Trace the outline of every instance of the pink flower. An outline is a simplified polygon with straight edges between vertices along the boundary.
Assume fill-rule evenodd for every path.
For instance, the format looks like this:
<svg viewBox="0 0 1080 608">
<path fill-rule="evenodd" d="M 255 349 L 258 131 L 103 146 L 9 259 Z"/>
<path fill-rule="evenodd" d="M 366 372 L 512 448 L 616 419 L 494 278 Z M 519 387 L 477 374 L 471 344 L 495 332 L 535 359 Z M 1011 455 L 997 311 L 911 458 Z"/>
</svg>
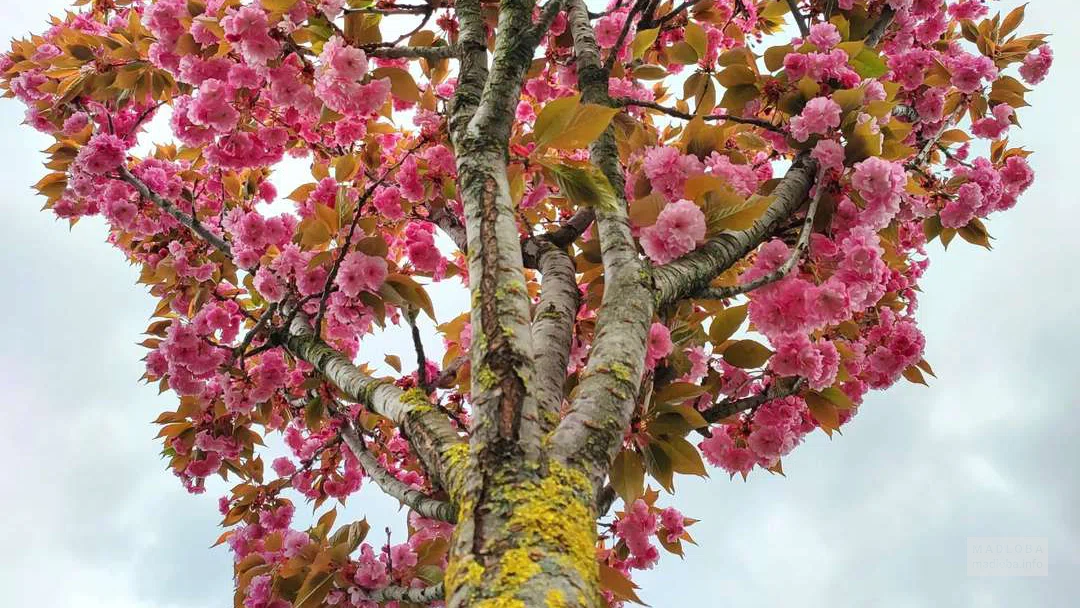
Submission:
<svg viewBox="0 0 1080 608">
<path fill-rule="evenodd" d="M 967 225 L 975 217 L 976 211 L 982 206 L 983 200 L 982 192 L 977 184 L 970 182 L 959 187 L 956 199 L 951 201 L 941 210 L 940 217 L 943 226 L 949 228 L 961 228 Z"/>
<path fill-rule="evenodd" d="M 827 50 L 839 43 L 842 39 L 841 34 L 833 23 L 824 22 L 813 24 L 810 28 L 810 33 L 807 38 L 808 42 L 815 45 L 821 50 Z"/>
<path fill-rule="evenodd" d="M 398 220 L 404 218 L 404 213 L 401 204 L 401 196 L 400 191 L 397 187 L 391 186 L 380 190 L 373 198 L 372 203 L 380 214 L 391 220 Z"/>
<path fill-rule="evenodd" d="M 839 173 L 843 173 L 845 153 L 843 146 L 838 142 L 828 139 L 823 139 L 817 143 L 811 155 L 819 164 L 822 170 L 833 170 Z"/>
<path fill-rule="evenodd" d="M 387 277 L 387 264 L 385 259 L 368 255 L 355 251 L 347 254 L 340 266 L 336 282 L 343 292 L 351 297 L 357 297 L 361 291 L 377 292 Z"/>
<path fill-rule="evenodd" d="M 647 349 L 645 362 L 647 368 L 652 369 L 662 359 L 670 354 L 674 347 L 671 338 L 669 329 L 664 325 L 660 323 L 653 323 L 650 328 L 648 335 Z"/>
<path fill-rule="evenodd" d="M 676 201 L 682 197 L 686 180 L 689 176 L 702 173 L 704 168 L 700 160 L 695 156 L 681 154 L 678 149 L 671 147 L 658 147 L 649 149 L 644 155 L 643 169 L 654 190 L 661 192 L 670 201 Z"/>
<path fill-rule="evenodd" d="M 826 134 L 831 130 L 839 127 L 842 109 L 837 103 L 826 97 L 819 97 L 811 100 L 807 103 L 800 115 L 792 118 L 790 124 L 792 136 L 800 142 L 805 141 L 813 134 Z"/>
<path fill-rule="evenodd" d="M 992 115 L 976 121 L 972 125 L 972 133 L 978 137 L 986 139 L 997 140 L 1004 136 L 1008 131 L 1011 124 L 1010 120 L 1014 113 L 1014 109 L 1007 104 L 997 104 L 992 111 Z"/>
<path fill-rule="evenodd" d="M 855 165 L 855 171 L 852 177 L 852 184 L 867 203 L 861 219 L 863 224 L 879 230 L 887 226 L 899 210 L 899 205 L 903 189 L 907 182 L 907 177 L 902 165 L 876 157 L 871 157 Z"/>
<path fill-rule="evenodd" d="M 1029 84 L 1035 85 L 1043 81 L 1047 75 L 1053 63 L 1053 50 L 1047 45 L 1043 45 L 1027 56 L 1019 70 L 1022 77 Z"/>
<path fill-rule="evenodd" d="M 87 173 L 101 175 L 118 168 L 122 165 L 126 157 L 127 144 L 119 138 L 113 135 L 105 133 L 98 133 L 80 151 L 75 161 L 77 166 Z"/>
<path fill-rule="evenodd" d="M 704 215 L 700 208 L 691 201 L 681 200 L 665 207 L 660 213 L 655 224 L 641 230 L 641 244 L 647 256 L 657 264 L 665 264 L 695 249 L 699 243 L 703 242 L 706 234 L 706 224 Z"/>
</svg>

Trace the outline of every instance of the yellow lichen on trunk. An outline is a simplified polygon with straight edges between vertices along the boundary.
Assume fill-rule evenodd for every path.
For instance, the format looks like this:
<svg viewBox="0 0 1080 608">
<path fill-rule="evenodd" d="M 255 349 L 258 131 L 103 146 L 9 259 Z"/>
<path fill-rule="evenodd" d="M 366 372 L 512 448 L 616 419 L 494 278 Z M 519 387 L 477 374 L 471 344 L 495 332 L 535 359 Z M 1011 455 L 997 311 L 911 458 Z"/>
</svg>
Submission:
<svg viewBox="0 0 1080 608">
<path fill-rule="evenodd" d="M 600 605 L 597 564 L 595 555 L 597 538 L 591 484 L 583 474 L 552 461 L 544 470 L 524 470 L 506 471 L 514 477 L 491 485 L 480 500 L 463 509 L 452 552 L 446 575 L 447 599 L 451 608 L 593 608 Z"/>
</svg>

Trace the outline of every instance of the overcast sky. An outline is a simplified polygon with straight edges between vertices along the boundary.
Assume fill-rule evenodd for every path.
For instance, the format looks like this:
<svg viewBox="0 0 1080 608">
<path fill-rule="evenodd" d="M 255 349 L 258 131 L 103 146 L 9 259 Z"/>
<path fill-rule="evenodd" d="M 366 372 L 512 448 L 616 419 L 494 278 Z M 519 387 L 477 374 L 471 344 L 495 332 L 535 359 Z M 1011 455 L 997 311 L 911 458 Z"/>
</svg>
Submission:
<svg viewBox="0 0 1080 608">
<path fill-rule="evenodd" d="M 932 245 L 933 264 L 924 282 L 919 321 L 928 338 L 927 355 L 939 377 L 929 389 L 905 383 L 872 396 L 840 437 L 813 436 L 784 462 L 786 478 L 754 471 L 748 483 L 729 481 L 720 471 L 709 481 L 678 479 L 680 509 L 701 522 L 690 529 L 700 546 L 688 548 L 686 561 L 667 555 L 654 570 L 639 576 L 643 598 L 655 607 L 698 606 L 772 607 L 795 602 L 805 607 L 1075 606 L 1080 592 L 1080 493 L 1075 472 L 1080 456 L 1075 378 L 1080 340 L 1075 266 L 1080 256 L 1076 147 L 1080 132 L 1069 105 L 1078 99 L 1072 79 L 1080 31 L 1066 0 L 1041 0 L 1029 6 L 1026 30 L 1051 32 L 1058 63 L 1050 79 L 1028 98 L 1036 107 L 1021 114 L 1025 129 L 1012 136 L 1033 150 L 1038 180 L 1016 209 L 991 221 L 993 253 L 957 241 L 947 253 Z M 217 482 L 205 496 L 190 497 L 164 467 L 151 420 L 176 399 L 138 382 L 145 350 L 135 345 L 153 308 L 153 300 L 134 282 L 137 273 L 105 243 L 102 223 L 86 220 L 72 230 L 45 212 L 29 188 L 40 176 L 45 138 L 22 125 L 22 106 L 0 99 L 0 175 L 5 188 L 0 257 L 0 381 L 0 532 L 0 588 L 5 606 L 203 608 L 231 605 L 231 567 L 227 549 L 207 549 L 220 532 L 215 502 L 226 486 Z M 1048 578 L 988 578 L 966 576 L 966 538 L 989 536 L 1048 538 Z M 62 11 L 69 3 L 59 0 L 5 1 L 0 9 L 0 40 L 40 30 L 47 14 Z M 350 516 L 367 515 L 376 530 L 403 520 L 393 504 L 366 490 L 349 508 Z"/>
</svg>

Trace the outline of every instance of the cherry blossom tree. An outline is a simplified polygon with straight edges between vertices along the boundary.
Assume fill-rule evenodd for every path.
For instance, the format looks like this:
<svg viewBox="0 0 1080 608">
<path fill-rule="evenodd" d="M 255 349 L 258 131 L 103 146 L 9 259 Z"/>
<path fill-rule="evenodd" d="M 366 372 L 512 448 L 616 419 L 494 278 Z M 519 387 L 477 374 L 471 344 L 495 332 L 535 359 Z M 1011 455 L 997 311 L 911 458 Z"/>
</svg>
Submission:
<svg viewBox="0 0 1080 608">
<path fill-rule="evenodd" d="M 676 474 L 732 478 L 782 472 L 782 460 L 811 432 L 834 433 L 854 416 L 869 391 L 933 375 L 914 316 L 929 252 L 956 239 L 990 248 L 986 218 L 1012 207 L 1034 179 L 1026 150 L 1008 142 L 1029 88 L 1046 77 L 1053 57 L 1043 35 L 1021 35 L 1024 7 L 994 12 L 981 0 L 613 0 L 606 6 L 570 0 L 76 0 L 74 9 L 0 57 L 1 87 L 27 107 L 26 124 L 54 137 L 38 189 L 57 218 L 104 217 L 110 236 L 159 303 L 146 333 L 146 378 L 177 398 L 156 420 L 170 469 L 191 492 L 204 492 L 212 476 L 232 483 L 220 500 L 224 542 L 235 556 L 235 605 L 250 608 L 353 606 L 599 607 L 639 601 L 632 576 L 693 541 L 674 494 Z M 366 521 L 335 523 L 336 507 L 371 482 L 408 508 L 408 535 L 399 545 L 366 540 Z M 404 353 L 381 352 L 364 339 L 391 326 L 413 337 Z M 311 175 L 284 197 L 276 187 L 290 162 Z M 324 512 L 308 530 L 293 524 L 294 510 L 306 503 Z M 467 292 L 460 310 L 428 293 L 445 286 Z M 288 454 L 276 457 L 263 444 L 270 434 L 282 438 Z M 423 338 L 436 331 L 442 352 L 426 352 Z"/>
</svg>

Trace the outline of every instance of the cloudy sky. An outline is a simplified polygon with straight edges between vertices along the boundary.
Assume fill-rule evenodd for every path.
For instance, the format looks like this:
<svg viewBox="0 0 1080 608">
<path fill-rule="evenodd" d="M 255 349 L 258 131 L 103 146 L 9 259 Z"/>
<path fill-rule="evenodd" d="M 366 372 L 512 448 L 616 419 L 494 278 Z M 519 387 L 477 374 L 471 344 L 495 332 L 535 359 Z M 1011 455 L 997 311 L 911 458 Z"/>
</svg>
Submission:
<svg viewBox="0 0 1080 608">
<path fill-rule="evenodd" d="M 1074 466 L 1080 462 L 1078 401 L 1072 388 L 1080 338 L 1075 265 L 1080 257 L 1075 154 L 1068 149 L 1080 141 L 1080 130 L 1069 107 L 1078 98 L 1069 73 L 1080 56 L 1080 21 L 1071 17 L 1067 0 L 1042 0 L 1029 6 L 1027 30 L 1052 32 L 1058 63 L 1054 74 L 1029 98 L 1035 107 L 1021 115 L 1025 129 L 1013 137 L 1036 151 L 1032 161 L 1040 179 L 1015 210 L 989 223 L 996 244 L 993 253 L 958 242 L 946 253 L 936 243 L 919 315 L 937 376 L 930 389 L 905 383 L 871 397 L 841 437 L 814 435 L 784 462 L 787 478 L 754 473 L 747 484 L 717 475 L 709 481 L 679 479 L 679 507 L 702 522 L 690 529 L 701 545 L 689 548 L 685 562 L 670 556 L 640 578 L 643 598 L 653 606 L 846 606 L 921 607 L 1074 606 L 1080 591 L 1080 492 Z M 44 137 L 21 125 L 22 106 L 4 99 L 0 103 L 0 175 L 6 191 L 0 233 L 0 284 L 6 286 L 0 305 L 0 451 L 0 584 L 7 606 L 154 608 L 224 607 L 231 604 L 231 567 L 226 549 L 207 549 L 219 533 L 215 499 L 225 487 L 220 483 L 204 496 L 191 497 L 165 469 L 150 420 L 175 399 L 138 382 L 144 350 L 136 345 L 154 304 L 134 282 L 136 274 L 105 242 L 102 224 L 88 220 L 71 230 L 44 212 L 29 187 L 40 177 Z M 1047 537 L 1049 576 L 1034 578 L 967 577 L 967 537 Z M 0 39 L 40 30 L 44 18 L 67 7 L 63 0 L 2 3 Z M 366 490 L 348 511 L 368 517 L 376 529 L 401 523 L 396 507 Z"/>
</svg>

